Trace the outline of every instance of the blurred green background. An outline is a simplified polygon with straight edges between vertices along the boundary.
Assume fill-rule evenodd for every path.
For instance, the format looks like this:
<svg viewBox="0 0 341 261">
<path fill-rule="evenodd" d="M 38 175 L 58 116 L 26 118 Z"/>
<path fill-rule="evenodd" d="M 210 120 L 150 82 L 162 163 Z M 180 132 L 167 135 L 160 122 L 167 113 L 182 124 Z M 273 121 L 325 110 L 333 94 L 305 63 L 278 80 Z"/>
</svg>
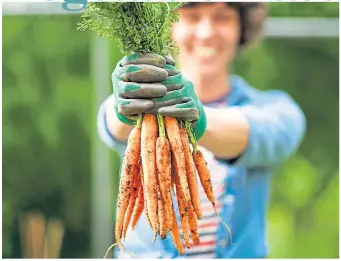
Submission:
<svg viewBox="0 0 341 261">
<path fill-rule="evenodd" d="M 76 32 L 76 23 L 81 20 L 79 15 L 52 15 L 46 16 L 3 16 L 3 208 L 3 258 L 18 258 L 23 257 L 18 219 L 23 213 L 39 209 L 47 218 L 56 217 L 61 218 L 65 225 L 65 232 L 60 256 L 64 258 L 91 258 L 90 246 L 91 188 L 93 145 L 98 139 L 96 131 L 96 109 L 94 102 L 94 80 L 91 73 L 93 58 L 93 33 Z M 339 123 L 338 106 L 339 88 L 339 38 L 267 38 L 259 45 L 243 53 L 234 64 L 234 72 L 246 78 L 253 86 L 263 89 L 281 89 L 289 93 L 301 106 L 307 118 L 307 134 L 298 152 L 279 168 L 273 178 L 271 205 L 268 215 L 268 236 L 270 247 L 270 258 L 335 258 L 339 256 L 339 171 L 338 167 Z M 327 17 L 339 17 L 339 3 L 320 3 L 270 3 L 270 16 Z M 112 188 L 117 187 L 118 155 L 111 151 Z M 112 70 L 121 56 L 114 42 L 110 42 L 110 64 Z M 108 91 L 112 88 L 109 81 Z M 110 82 L 110 72 L 107 76 Z"/>
</svg>

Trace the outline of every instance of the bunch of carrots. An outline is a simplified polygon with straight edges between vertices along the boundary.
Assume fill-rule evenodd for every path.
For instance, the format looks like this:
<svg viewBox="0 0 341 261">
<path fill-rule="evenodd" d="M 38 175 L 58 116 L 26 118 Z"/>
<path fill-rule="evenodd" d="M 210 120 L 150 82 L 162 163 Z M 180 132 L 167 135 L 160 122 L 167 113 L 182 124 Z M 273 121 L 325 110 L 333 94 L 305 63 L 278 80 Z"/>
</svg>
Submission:
<svg viewBox="0 0 341 261">
<path fill-rule="evenodd" d="M 215 202 L 210 175 L 205 158 L 197 146 L 195 137 L 189 121 L 181 121 L 172 117 L 164 117 L 158 114 L 145 114 L 139 116 L 133 129 L 130 134 L 122 166 L 118 200 L 118 206 L 115 233 L 116 242 L 120 243 L 125 235 L 130 224 L 133 230 L 143 212 L 154 232 L 154 243 L 158 234 L 161 239 L 165 239 L 168 231 L 171 236 L 175 246 L 182 255 L 184 251 L 176 218 L 175 210 L 177 206 L 180 215 L 181 225 L 186 247 L 190 247 L 190 233 L 194 245 L 200 243 L 197 225 L 197 219 L 202 219 L 202 214 L 198 190 L 197 173 L 206 194 L 215 209 Z M 178 206 L 173 205 L 172 192 L 176 201 Z"/>
<path fill-rule="evenodd" d="M 134 127 L 130 134 L 122 165 L 118 199 L 115 233 L 116 243 L 110 246 L 107 251 L 106 256 L 115 245 L 120 245 L 124 248 L 122 241 L 125 236 L 130 225 L 133 230 L 143 212 L 154 232 L 154 243 L 158 235 L 165 240 L 168 231 L 179 253 L 184 253 L 184 248 L 181 240 L 175 212 L 177 207 L 180 215 L 181 226 L 186 248 L 190 246 L 190 234 L 194 244 L 200 244 L 197 221 L 202 218 L 198 189 L 197 174 L 208 198 L 215 210 L 215 201 L 208 167 L 203 155 L 197 147 L 197 143 L 190 122 L 181 120 L 171 117 L 166 117 L 156 114 L 140 114 L 137 119 Z M 178 20 L 177 9 L 186 3 L 184 2 L 162 2 L 158 3 L 138 2 L 125 2 L 116 1 L 108 3 L 89 3 L 83 15 L 83 21 L 79 24 L 78 31 L 90 30 L 96 32 L 99 36 L 117 40 L 122 52 L 126 54 L 134 52 L 149 52 L 165 56 L 178 51 L 178 47 L 171 39 L 170 29 L 172 24 Z"/>
</svg>

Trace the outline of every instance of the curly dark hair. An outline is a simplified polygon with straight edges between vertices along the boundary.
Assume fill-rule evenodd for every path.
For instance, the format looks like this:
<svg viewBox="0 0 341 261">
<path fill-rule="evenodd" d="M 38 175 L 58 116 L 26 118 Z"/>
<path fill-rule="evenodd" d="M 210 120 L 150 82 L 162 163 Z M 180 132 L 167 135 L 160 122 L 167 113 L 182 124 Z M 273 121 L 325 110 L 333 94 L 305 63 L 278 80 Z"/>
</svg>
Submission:
<svg viewBox="0 0 341 261">
<path fill-rule="evenodd" d="M 240 20 L 240 25 L 241 35 L 239 43 L 239 48 L 244 47 L 260 39 L 262 35 L 263 31 L 263 26 L 267 16 L 267 11 L 268 11 L 266 3 L 260 2 L 225 2 L 228 6 L 234 9 L 238 12 Z M 204 3 L 206 2 L 191 2 L 186 4 L 181 8 L 190 8 L 198 4 L 209 4 L 215 2 Z"/>
</svg>

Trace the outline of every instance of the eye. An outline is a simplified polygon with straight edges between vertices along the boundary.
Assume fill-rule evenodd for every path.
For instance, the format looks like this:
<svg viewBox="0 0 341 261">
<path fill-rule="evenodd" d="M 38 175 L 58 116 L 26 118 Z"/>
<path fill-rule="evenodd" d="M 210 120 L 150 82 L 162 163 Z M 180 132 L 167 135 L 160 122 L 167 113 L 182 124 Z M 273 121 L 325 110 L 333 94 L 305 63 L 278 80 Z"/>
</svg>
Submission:
<svg viewBox="0 0 341 261">
<path fill-rule="evenodd" d="M 218 13 L 220 14 L 216 14 L 214 18 L 216 21 L 221 22 L 228 22 L 233 20 L 235 18 L 232 15 L 224 13 Z"/>
<path fill-rule="evenodd" d="M 184 14 L 182 15 L 183 19 L 184 19 L 188 22 L 194 23 L 199 21 L 200 19 L 200 15 L 199 15 L 195 13 L 186 13 L 188 14 Z"/>
</svg>

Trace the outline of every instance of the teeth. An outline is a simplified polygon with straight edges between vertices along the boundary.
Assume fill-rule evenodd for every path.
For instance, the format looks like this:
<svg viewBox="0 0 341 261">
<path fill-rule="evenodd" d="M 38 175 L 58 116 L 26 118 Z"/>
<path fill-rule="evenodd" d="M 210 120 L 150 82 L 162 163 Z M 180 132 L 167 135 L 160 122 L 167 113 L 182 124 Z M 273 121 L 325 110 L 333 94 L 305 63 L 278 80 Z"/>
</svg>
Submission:
<svg viewBox="0 0 341 261">
<path fill-rule="evenodd" d="M 207 57 L 215 55 L 217 53 L 216 49 L 212 48 L 202 47 L 198 47 L 197 50 L 197 52 L 200 56 Z"/>
</svg>

